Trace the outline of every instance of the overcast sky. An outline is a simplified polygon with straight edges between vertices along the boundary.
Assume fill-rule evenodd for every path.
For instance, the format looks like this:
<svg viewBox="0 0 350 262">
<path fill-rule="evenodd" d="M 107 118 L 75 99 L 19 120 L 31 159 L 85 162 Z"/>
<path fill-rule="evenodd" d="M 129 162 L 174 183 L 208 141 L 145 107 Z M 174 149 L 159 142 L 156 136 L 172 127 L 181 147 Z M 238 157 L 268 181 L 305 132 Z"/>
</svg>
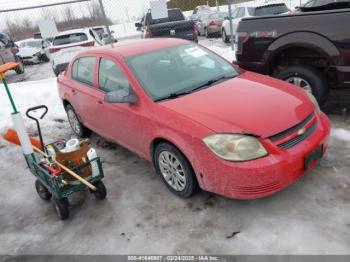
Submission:
<svg viewBox="0 0 350 262">
<path fill-rule="evenodd" d="M 118 20 L 121 21 L 126 21 L 128 17 L 139 16 L 149 7 L 150 0 L 103 0 L 103 1 L 107 15 L 114 22 Z M 87 4 L 83 2 L 84 3 L 78 3 L 67 5 L 58 6 L 46 8 L 29 10 L 12 12 L 6 13 L 0 13 L 0 30 L 3 29 L 4 21 L 7 19 L 15 20 L 17 19 L 21 20 L 27 17 L 34 21 L 39 19 L 43 14 L 45 10 L 49 10 L 49 12 L 57 14 L 61 17 L 62 9 L 66 6 L 70 6 L 74 13 L 78 16 L 85 12 Z M 0 0 L 0 10 L 3 10 L 21 7 L 26 7 L 50 3 L 65 2 L 69 0 Z M 97 2 L 97 0 L 91 0 Z"/>
</svg>

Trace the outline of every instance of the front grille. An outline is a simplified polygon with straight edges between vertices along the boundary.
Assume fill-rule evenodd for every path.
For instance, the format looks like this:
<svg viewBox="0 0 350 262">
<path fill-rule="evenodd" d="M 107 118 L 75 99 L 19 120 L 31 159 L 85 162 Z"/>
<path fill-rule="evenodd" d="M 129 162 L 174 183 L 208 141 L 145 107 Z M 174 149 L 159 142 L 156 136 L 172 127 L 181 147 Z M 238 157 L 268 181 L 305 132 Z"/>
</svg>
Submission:
<svg viewBox="0 0 350 262">
<path fill-rule="evenodd" d="M 282 132 L 277 134 L 270 137 L 268 138 L 273 142 L 282 139 L 290 135 L 298 130 L 302 128 L 313 118 L 314 114 L 314 112 L 313 112 L 309 115 L 302 121 L 296 125 Z"/>
<path fill-rule="evenodd" d="M 316 120 L 315 122 L 310 128 L 306 130 L 304 134 L 298 136 L 290 140 L 285 142 L 278 145 L 280 148 L 285 150 L 290 148 L 303 141 L 308 137 L 316 130 L 318 125 Z"/>
</svg>

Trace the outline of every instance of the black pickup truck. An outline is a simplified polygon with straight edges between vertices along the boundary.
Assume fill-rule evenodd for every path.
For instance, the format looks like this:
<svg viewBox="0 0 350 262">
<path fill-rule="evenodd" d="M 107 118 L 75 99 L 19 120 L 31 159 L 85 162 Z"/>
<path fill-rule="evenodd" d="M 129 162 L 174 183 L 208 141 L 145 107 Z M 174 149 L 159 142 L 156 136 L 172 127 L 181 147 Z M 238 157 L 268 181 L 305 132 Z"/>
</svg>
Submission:
<svg viewBox="0 0 350 262">
<path fill-rule="evenodd" d="M 173 37 L 185 39 L 193 41 L 198 42 L 198 34 L 197 29 L 193 21 L 189 20 L 185 20 L 185 17 L 180 9 L 168 9 L 168 17 L 159 19 L 153 19 L 150 11 L 144 16 L 141 22 L 135 23 L 137 30 L 142 31 L 145 38 L 162 37 Z"/>
<path fill-rule="evenodd" d="M 329 88 L 350 87 L 350 9 L 333 10 L 299 13 L 289 15 L 271 16 L 242 19 L 237 28 L 236 41 L 236 53 L 237 63 L 241 68 L 276 77 L 301 87 L 313 93 L 320 104 L 324 104 L 327 99 Z"/>
</svg>

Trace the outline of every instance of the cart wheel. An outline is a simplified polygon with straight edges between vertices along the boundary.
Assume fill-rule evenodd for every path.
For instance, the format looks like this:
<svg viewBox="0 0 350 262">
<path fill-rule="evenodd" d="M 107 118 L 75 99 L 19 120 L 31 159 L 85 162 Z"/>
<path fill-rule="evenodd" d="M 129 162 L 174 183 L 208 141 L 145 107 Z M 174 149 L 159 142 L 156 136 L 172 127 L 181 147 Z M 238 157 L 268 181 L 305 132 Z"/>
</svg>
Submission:
<svg viewBox="0 0 350 262">
<path fill-rule="evenodd" d="M 61 199 L 55 199 L 54 197 L 53 201 L 53 205 L 55 209 L 57 216 L 62 220 L 66 220 L 69 216 L 69 212 L 67 204 L 68 202 L 65 198 Z"/>
<path fill-rule="evenodd" d="M 102 200 L 105 199 L 105 198 L 107 194 L 106 188 L 103 182 L 101 181 L 97 181 L 99 182 L 94 183 L 95 188 L 96 186 L 96 191 L 93 191 L 93 195 L 94 194 L 96 199 Z"/>
<path fill-rule="evenodd" d="M 35 183 L 35 187 L 38 194 L 41 199 L 47 201 L 51 199 L 52 195 L 44 185 L 38 180 L 36 180 Z"/>
</svg>

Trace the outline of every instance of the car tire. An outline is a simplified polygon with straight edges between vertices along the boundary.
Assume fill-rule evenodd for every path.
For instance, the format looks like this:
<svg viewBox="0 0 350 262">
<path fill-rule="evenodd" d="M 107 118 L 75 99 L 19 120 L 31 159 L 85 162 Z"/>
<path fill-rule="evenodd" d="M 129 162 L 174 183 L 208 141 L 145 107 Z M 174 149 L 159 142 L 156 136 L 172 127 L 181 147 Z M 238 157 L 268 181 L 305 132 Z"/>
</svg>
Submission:
<svg viewBox="0 0 350 262">
<path fill-rule="evenodd" d="M 67 198 L 59 199 L 53 198 L 53 206 L 55 210 L 57 215 L 60 220 L 64 220 L 68 219 L 69 215 L 68 203 L 68 199 Z"/>
<path fill-rule="evenodd" d="M 171 192 L 178 196 L 182 198 L 188 198 L 197 192 L 199 188 L 196 176 L 191 165 L 184 155 L 175 147 L 173 145 L 166 143 L 160 143 L 156 148 L 154 152 L 154 164 L 156 171 L 161 178 L 164 183 Z"/>
<path fill-rule="evenodd" d="M 226 33 L 225 29 L 223 27 L 222 34 L 222 39 L 224 43 L 229 43 L 229 39 L 230 40 Z"/>
<path fill-rule="evenodd" d="M 41 61 L 45 63 L 50 61 L 50 60 L 46 54 L 43 54 L 40 59 Z"/>
<path fill-rule="evenodd" d="M 18 55 L 17 57 L 16 55 L 15 60 L 19 65 L 14 69 L 17 74 L 23 74 L 25 71 L 24 63 L 23 62 L 22 57 L 21 59 Z"/>
<path fill-rule="evenodd" d="M 56 77 L 58 77 L 61 72 L 61 70 L 60 72 L 57 68 L 53 68 L 53 71 Z"/>
<path fill-rule="evenodd" d="M 92 132 L 92 131 L 84 126 L 81 122 L 78 115 L 77 114 L 74 109 L 69 103 L 65 108 L 67 115 L 69 123 L 74 133 L 78 136 L 82 138 L 86 138 L 90 136 Z"/>
<path fill-rule="evenodd" d="M 52 195 L 46 187 L 38 180 L 36 180 L 35 183 L 35 187 L 37 192 L 39 196 L 42 200 L 47 201 L 51 199 Z"/>
<path fill-rule="evenodd" d="M 321 71 L 316 68 L 312 66 L 306 65 L 292 65 L 284 68 L 276 74 L 277 78 L 299 86 L 310 92 L 314 95 L 320 106 L 324 105 L 327 100 L 329 91 L 328 82 L 326 78 Z"/>
</svg>

